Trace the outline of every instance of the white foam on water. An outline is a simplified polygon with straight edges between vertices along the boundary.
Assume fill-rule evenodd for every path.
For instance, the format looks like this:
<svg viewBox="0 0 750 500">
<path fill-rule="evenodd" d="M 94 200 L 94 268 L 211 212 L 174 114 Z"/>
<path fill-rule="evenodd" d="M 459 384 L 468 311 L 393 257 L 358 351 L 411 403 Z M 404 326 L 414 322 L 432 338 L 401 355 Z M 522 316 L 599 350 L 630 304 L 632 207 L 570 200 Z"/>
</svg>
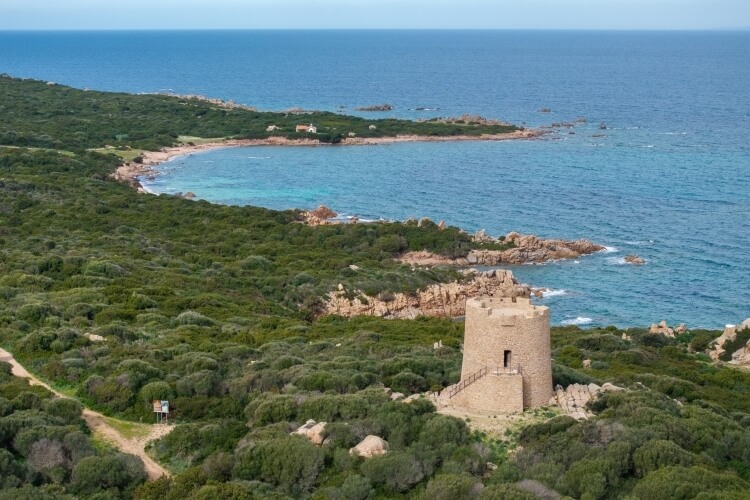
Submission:
<svg viewBox="0 0 750 500">
<path fill-rule="evenodd" d="M 554 289 L 543 289 L 544 290 L 541 290 L 542 295 L 544 298 L 567 295 L 568 291 L 563 289 L 556 290 Z"/>
<path fill-rule="evenodd" d="M 654 240 L 635 240 L 631 241 L 625 241 L 625 243 L 629 245 L 640 246 L 652 244 L 654 243 Z"/>
<path fill-rule="evenodd" d="M 624 257 L 611 257 L 606 259 L 607 264 L 614 265 L 623 265 L 627 264 Z"/>
<path fill-rule="evenodd" d="M 605 245 L 604 250 L 599 251 L 602 253 L 614 253 L 619 251 L 618 248 L 611 246 L 606 246 Z"/>
<path fill-rule="evenodd" d="M 580 316 L 573 319 L 568 319 L 561 321 L 561 325 L 570 326 L 570 325 L 574 325 L 578 326 L 588 324 L 594 321 L 590 318 L 586 317 L 580 317 Z"/>
</svg>

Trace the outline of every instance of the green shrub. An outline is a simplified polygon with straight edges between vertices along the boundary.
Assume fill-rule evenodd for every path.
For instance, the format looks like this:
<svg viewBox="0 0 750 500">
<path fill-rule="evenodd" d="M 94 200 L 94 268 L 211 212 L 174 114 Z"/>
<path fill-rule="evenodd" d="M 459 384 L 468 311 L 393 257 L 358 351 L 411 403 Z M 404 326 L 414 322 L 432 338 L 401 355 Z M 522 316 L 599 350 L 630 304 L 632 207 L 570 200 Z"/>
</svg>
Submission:
<svg viewBox="0 0 750 500">
<path fill-rule="evenodd" d="M 694 459 L 692 454 L 671 441 L 663 440 L 651 440 L 646 443 L 635 451 L 633 455 L 633 461 L 637 474 L 642 477 L 655 470 L 669 466 L 681 466 L 683 467 L 692 465 Z"/>
<path fill-rule="evenodd" d="M 678 500 L 697 498 L 699 494 L 713 493 L 715 498 L 720 498 L 719 493 L 746 492 L 750 489 L 750 485 L 733 474 L 722 472 L 714 472 L 702 467 L 695 466 L 691 467 L 667 467 L 656 470 L 649 474 L 634 487 L 633 494 L 638 498 L 668 498 Z"/>
<path fill-rule="evenodd" d="M 72 399 L 64 398 L 52 398 L 44 401 L 43 406 L 44 411 L 49 414 L 59 418 L 66 424 L 75 424 L 80 418 L 83 407 L 79 402 Z"/>
<path fill-rule="evenodd" d="M 562 386 L 564 388 L 572 384 L 580 384 L 587 385 L 595 382 L 595 379 L 579 371 L 569 367 L 555 363 L 553 363 L 553 368 L 552 372 L 553 378 L 553 384 Z"/>
<path fill-rule="evenodd" d="M 117 454 L 112 456 L 94 457 L 87 457 L 80 460 L 73 470 L 71 481 L 71 489 L 81 495 L 90 495 L 107 491 L 112 488 L 127 490 L 131 489 L 147 480 L 142 461 L 133 455 Z"/>
<path fill-rule="evenodd" d="M 360 469 L 363 475 L 375 484 L 385 487 L 386 491 L 394 493 L 402 493 L 409 490 L 425 478 L 425 471 L 421 462 L 414 455 L 404 452 L 392 451 L 387 454 L 370 458 L 362 464 Z"/>
<path fill-rule="evenodd" d="M 248 417 L 255 421 L 259 425 L 266 425 L 272 423 L 286 421 L 291 421 L 297 416 L 297 404 L 293 397 L 289 396 L 274 396 L 256 405 L 251 402 L 246 411 L 252 408 L 251 413 Z"/>
<path fill-rule="evenodd" d="M 311 490 L 316 483 L 318 476 L 323 468 L 325 455 L 323 451 L 312 444 L 305 438 L 297 436 L 287 436 L 262 442 L 244 449 L 237 454 L 232 474 L 234 478 L 244 480 L 261 480 L 278 487 L 286 493 L 295 496 L 299 496 Z"/>
<path fill-rule="evenodd" d="M 574 346 L 568 345 L 556 351 L 554 357 L 556 362 L 557 362 L 572 368 L 581 368 L 582 366 L 583 354 L 580 349 Z"/>
<path fill-rule="evenodd" d="M 49 317 L 55 316 L 56 317 L 61 315 L 60 311 L 49 303 L 33 303 L 31 304 L 25 304 L 18 309 L 17 314 L 18 319 L 34 324 L 40 324 Z"/>
<path fill-rule="evenodd" d="M 194 311 L 185 311 L 177 316 L 173 321 L 173 325 L 180 326 L 184 325 L 207 326 L 211 326 L 215 324 L 214 320 Z"/>
<path fill-rule="evenodd" d="M 427 485 L 424 496 L 425 499 L 442 500 L 467 499 L 476 497 L 482 488 L 482 483 L 478 478 L 466 475 L 450 474 L 440 474 L 432 478 Z"/>
</svg>

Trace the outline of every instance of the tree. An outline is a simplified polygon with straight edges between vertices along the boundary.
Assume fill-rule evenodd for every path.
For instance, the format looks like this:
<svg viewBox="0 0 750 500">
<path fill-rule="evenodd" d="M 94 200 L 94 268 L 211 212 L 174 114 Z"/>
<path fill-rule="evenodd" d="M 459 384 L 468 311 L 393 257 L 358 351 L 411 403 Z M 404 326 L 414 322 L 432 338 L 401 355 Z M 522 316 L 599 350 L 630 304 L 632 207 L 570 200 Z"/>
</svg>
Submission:
<svg viewBox="0 0 750 500">
<path fill-rule="evenodd" d="M 119 453 L 114 455 L 104 456 L 94 456 L 83 458 L 73 469 L 71 484 L 73 491 L 82 495 L 89 495 L 110 489 L 126 490 L 134 487 L 146 481 L 146 475 L 141 459 L 131 455 Z"/>
<path fill-rule="evenodd" d="M 476 498 L 482 487 L 482 483 L 478 478 L 466 475 L 452 474 L 440 474 L 430 480 L 425 491 L 424 499 L 435 500 L 451 500 L 459 498 L 465 499 Z"/>
<path fill-rule="evenodd" d="M 67 398 L 52 398 L 45 401 L 43 405 L 44 411 L 63 420 L 67 424 L 74 424 L 78 422 L 81 415 L 82 405 L 77 401 Z"/>
<path fill-rule="evenodd" d="M 69 460 L 66 455 L 63 444 L 58 441 L 44 438 L 34 443 L 31 447 L 27 460 L 28 467 L 33 471 L 38 472 L 49 478 L 54 482 L 61 483 L 65 480 L 68 472 Z"/>
</svg>

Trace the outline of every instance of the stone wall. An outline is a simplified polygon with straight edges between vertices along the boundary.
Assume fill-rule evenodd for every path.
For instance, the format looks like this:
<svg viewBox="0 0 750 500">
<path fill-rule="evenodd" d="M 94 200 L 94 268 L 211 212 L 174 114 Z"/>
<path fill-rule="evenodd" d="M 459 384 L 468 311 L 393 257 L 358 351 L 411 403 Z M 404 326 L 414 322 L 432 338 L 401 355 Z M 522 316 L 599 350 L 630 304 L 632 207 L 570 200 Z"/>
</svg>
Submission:
<svg viewBox="0 0 750 500">
<path fill-rule="evenodd" d="M 450 400 L 450 404 L 470 409 L 506 414 L 522 412 L 524 408 L 523 399 L 523 381 L 520 374 L 502 374 L 498 375 L 490 373 L 466 387 Z"/>
<path fill-rule="evenodd" d="M 523 383 L 523 409 L 546 406 L 553 395 L 551 351 L 549 321 L 549 311 L 547 307 L 532 305 L 528 298 L 487 298 L 470 298 L 466 304 L 464 350 L 461 376 L 462 380 L 486 366 L 491 371 L 517 371 L 521 376 Z M 503 377 L 487 375 L 485 384 Z M 498 386 L 500 392 L 504 389 Z M 498 391 L 489 391 L 493 394 Z M 505 396 L 512 397 L 511 393 Z"/>
</svg>

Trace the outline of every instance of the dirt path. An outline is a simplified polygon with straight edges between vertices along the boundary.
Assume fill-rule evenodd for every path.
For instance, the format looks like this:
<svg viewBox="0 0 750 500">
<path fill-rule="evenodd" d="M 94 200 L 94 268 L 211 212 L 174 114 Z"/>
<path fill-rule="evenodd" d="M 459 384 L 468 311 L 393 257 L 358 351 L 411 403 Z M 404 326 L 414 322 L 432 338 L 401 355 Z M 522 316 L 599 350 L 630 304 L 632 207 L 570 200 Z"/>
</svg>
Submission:
<svg viewBox="0 0 750 500">
<path fill-rule="evenodd" d="M 559 409 L 553 408 L 530 410 L 523 413 L 509 414 L 501 414 L 469 409 L 444 404 L 438 406 L 437 412 L 441 414 L 455 417 L 465 421 L 471 430 L 481 431 L 494 438 L 503 440 L 511 443 L 524 427 L 534 424 L 543 422 L 560 413 Z"/>
<path fill-rule="evenodd" d="M 122 422 L 126 426 L 137 427 L 139 432 L 134 432 L 134 437 L 126 437 L 106 421 L 118 422 L 118 421 L 84 407 L 83 417 L 93 434 L 98 435 L 121 451 L 135 455 L 141 458 L 149 479 L 153 481 L 163 476 L 170 477 L 170 473 L 145 453 L 145 447 L 148 442 L 158 439 L 168 434 L 173 430 L 175 426 L 159 425 L 134 424 L 129 422 Z M 58 397 L 64 398 L 68 397 L 53 388 L 30 373 L 5 350 L 0 347 L 0 361 L 11 363 L 13 376 L 28 379 L 30 384 L 44 387 Z"/>
</svg>

